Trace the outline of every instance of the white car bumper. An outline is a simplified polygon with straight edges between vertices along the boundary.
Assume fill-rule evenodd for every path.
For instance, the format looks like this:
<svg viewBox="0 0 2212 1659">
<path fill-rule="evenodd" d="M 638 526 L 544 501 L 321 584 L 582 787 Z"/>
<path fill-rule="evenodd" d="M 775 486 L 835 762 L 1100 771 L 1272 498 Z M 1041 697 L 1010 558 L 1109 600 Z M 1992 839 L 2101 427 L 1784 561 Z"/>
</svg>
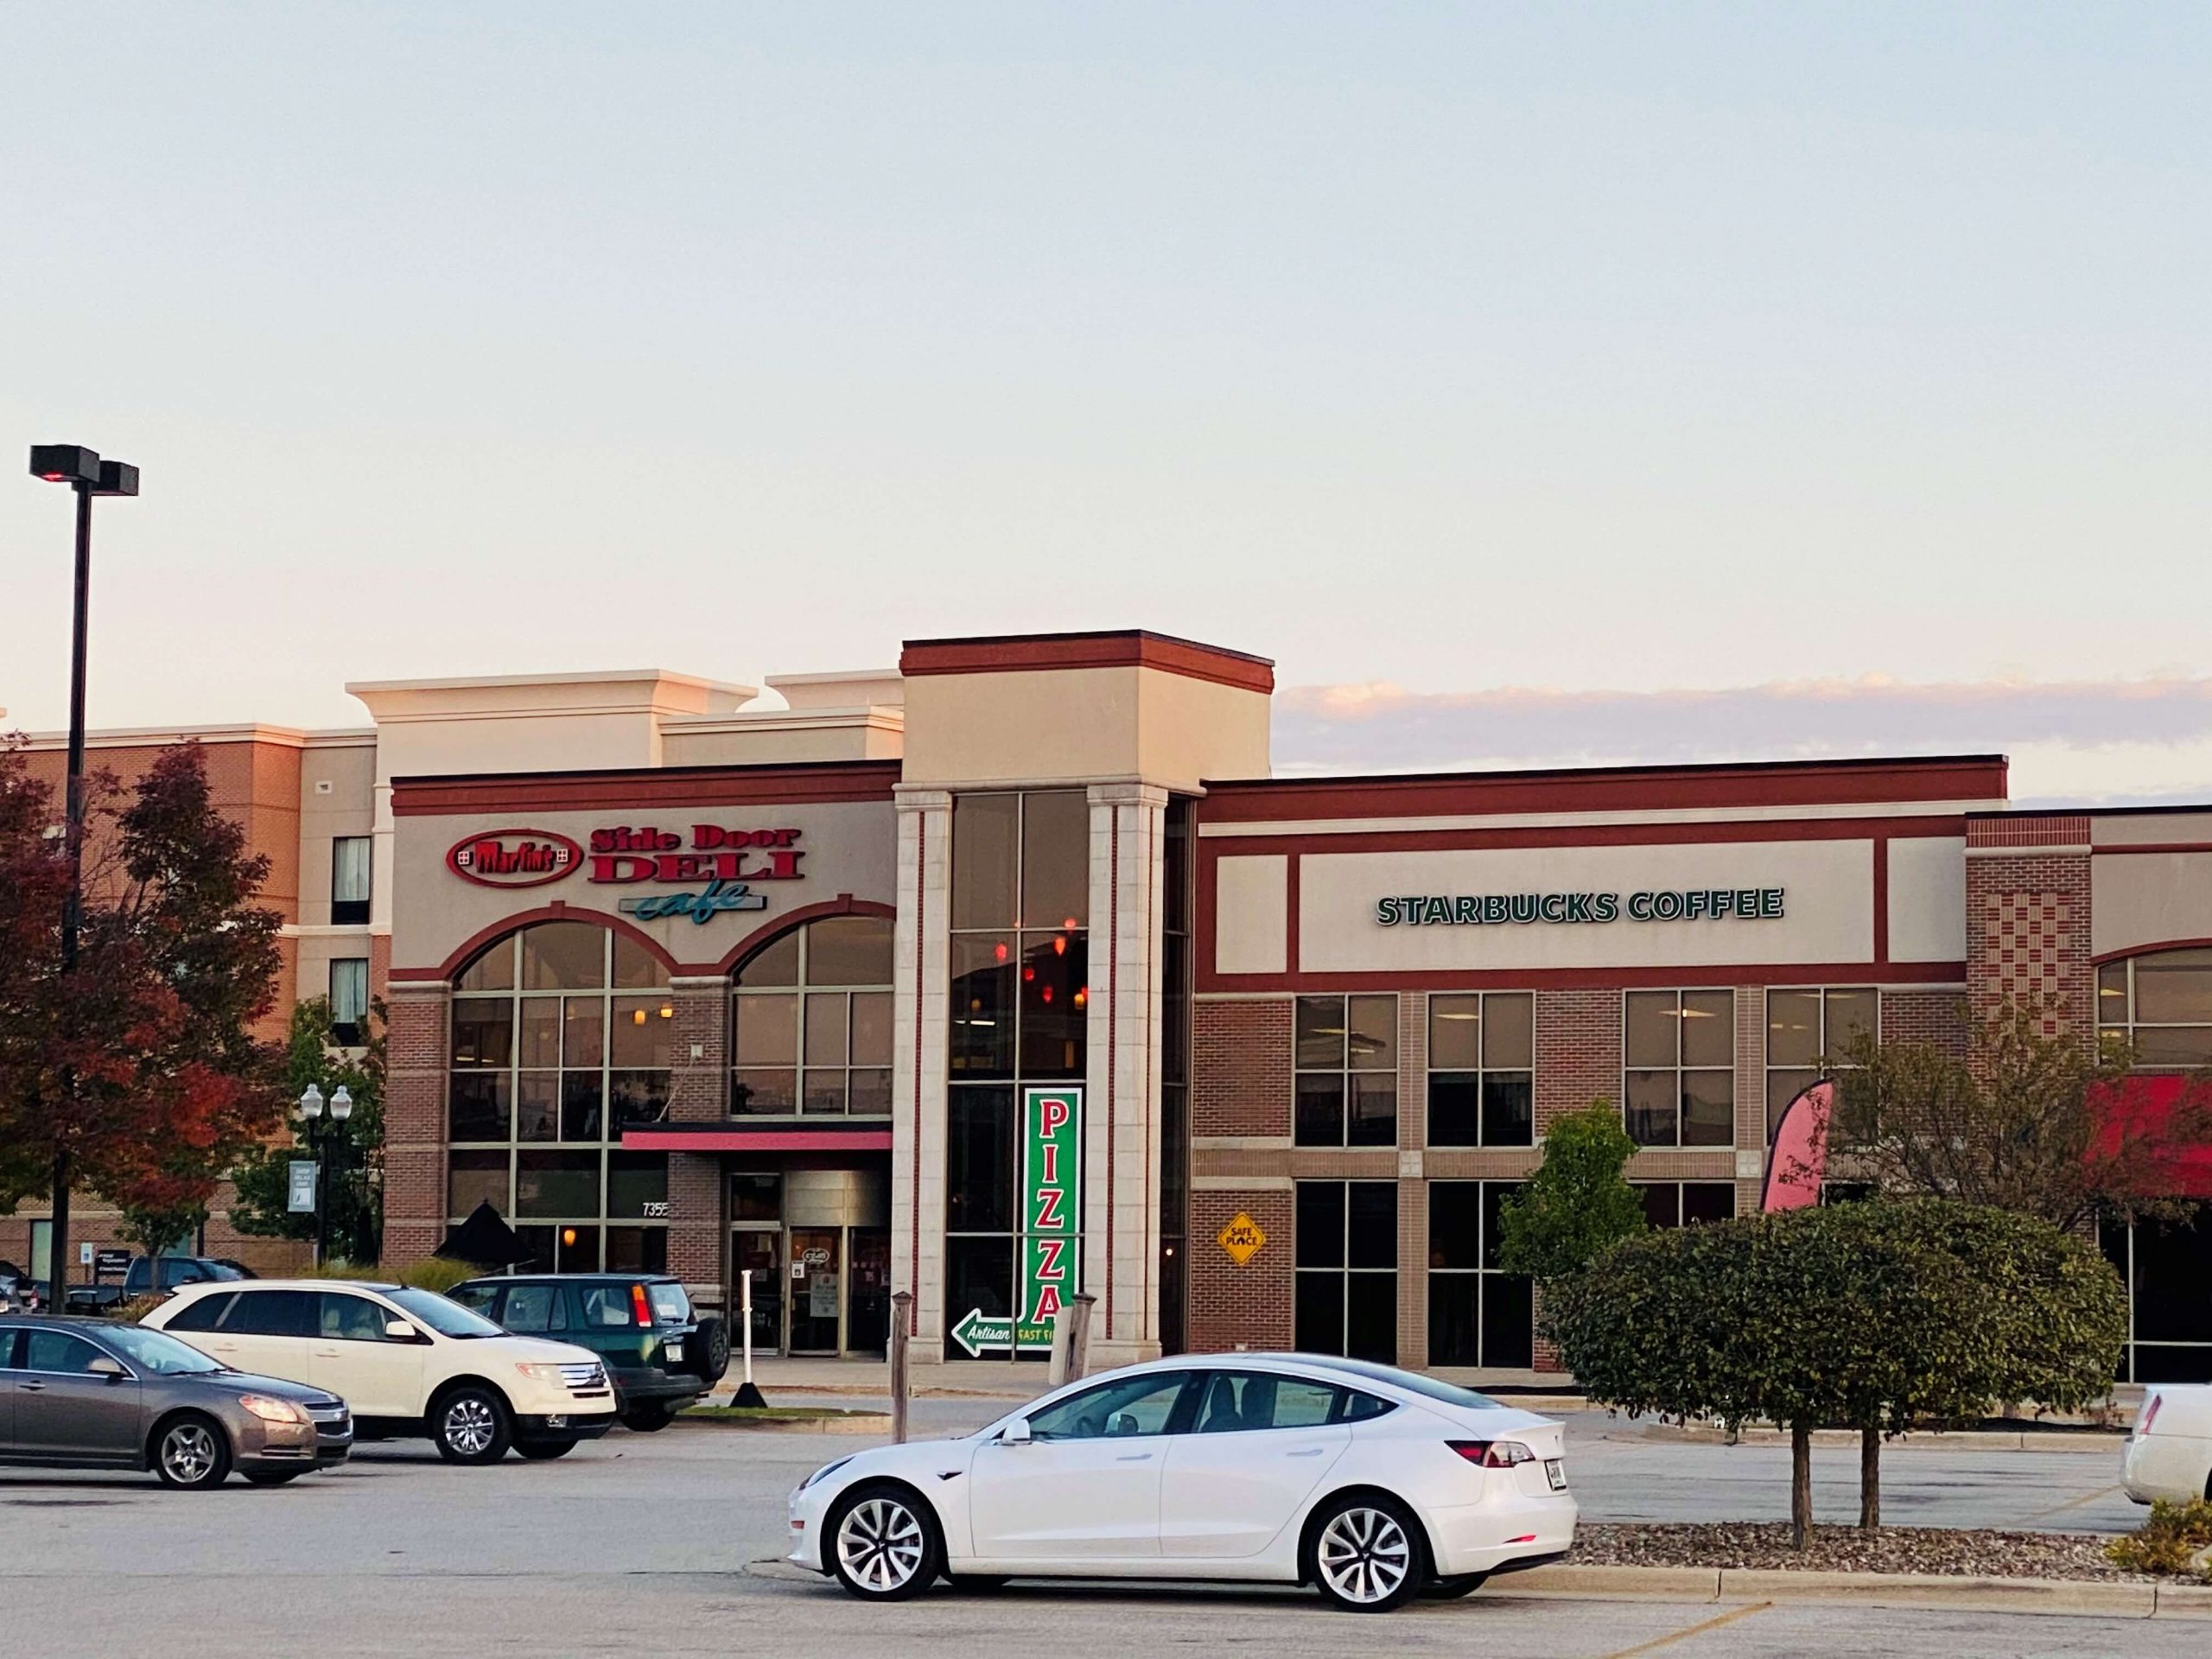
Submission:
<svg viewBox="0 0 2212 1659">
<path fill-rule="evenodd" d="M 2206 1496 L 2212 1484 L 2212 1439 L 2196 1436 L 2157 1433 L 2130 1438 L 2123 1454 L 2122 1486 L 2126 1496 L 2135 1503 L 2147 1504 L 2160 1499 L 2183 1503 Z"/>
<path fill-rule="evenodd" d="M 1443 1576 L 1495 1571 L 1513 1561 L 1556 1556 L 1571 1548 L 1579 1508 L 1572 1497 L 1565 1492 L 1535 1497 L 1515 1491 L 1490 1496 L 1474 1504 L 1433 1510 L 1426 1516 L 1436 1556 L 1435 1570 Z"/>
<path fill-rule="evenodd" d="M 787 1503 L 791 1549 L 785 1559 L 793 1564 L 816 1573 L 827 1573 L 823 1554 L 822 1529 L 835 1483 L 817 1480 L 812 1486 L 793 1490 Z"/>
</svg>

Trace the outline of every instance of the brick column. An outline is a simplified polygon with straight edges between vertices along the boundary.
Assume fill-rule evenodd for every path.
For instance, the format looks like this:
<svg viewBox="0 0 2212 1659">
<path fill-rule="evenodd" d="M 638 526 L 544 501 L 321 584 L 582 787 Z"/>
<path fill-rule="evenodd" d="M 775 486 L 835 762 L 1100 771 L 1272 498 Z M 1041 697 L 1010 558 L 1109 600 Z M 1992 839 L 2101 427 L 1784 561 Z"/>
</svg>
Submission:
<svg viewBox="0 0 2212 1659">
<path fill-rule="evenodd" d="M 1426 1171 L 1427 995 L 1402 992 L 1399 998 L 1398 1040 L 1398 1319 L 1397 1361 L 1415 1370 L 1427 1368 L 1428 1189 Z"/>
<path fill-rule="evenodd" d="M 1204 1161 L 1198 1143 L 1212 1137 L 1276 1137 L 1287 1148 L 1293 1131 L 1293 1002 L 1290 997 L 1224 1000 L 1201 995 L 1193 1001 L 1191 1129 L 1194 1145 L 1193 1174 L 1203 1173 Z"/>
<path fill-rule="evenodd" d="M 442 982 L 397 982 L 389 987 L 382 1265 L 401 1268 L 429 1256 L 443 1237 L 446 1218 L 446 1108 L 449 986 Z"/>
<path fill-rule="evenodd" d="M 2048 1008 L 2042 1023 L 2046 1033 L 2069 1030 L 2093 1036 L 2095 1030 L 2095 981 L 2090 940 L 2090 836 L 2086 817 L 1973 819 L 1967 823 L 1967 897 L 1968 994 L 1975 1019 L 1986 1019 L 2006 1001 Z"/>
<path fill-rule="evenodd" d="M 1192 1194 L 1187 1335 L 1191 1351 L 1288 1351 L 1294 1345 L 1295 1255 L 1294 1194 L 1288 1179 L 1230 1191 L 1195 1188 Z M 1223 1228 L 1240 1211 L 1249 1214 L 1267 1236 L 1267 1243 L 1243 1265 L 1236 1265 L 1216 1242 Z"/>
<path fill-rule="evenodd" d="M 1541 1140 L 1553 1119 L 1585 1108 L 1601 1096 L 1619 1104 L 1622 1088 L 1622 997 L 1617 989 L 1539 991 L 1535 993 L 1534 1106 L 1536 1133 Z"/>
<path fill-rule="evenodd" d="M 730 980 L 725 976 L 674 978 L 670 983 L 675 1027 L 669 1119 L 670 1122 L 720 1122 L 728 1116 L 729 1086 L 727 1046 L 729 1027 Z M 671 1153 L 669 1269 L 683 1279 L 693 1300 L 715 1307 L 730 1305 L 725 1279 L 726 1184 L 721 1154 Z"/>
</svg>

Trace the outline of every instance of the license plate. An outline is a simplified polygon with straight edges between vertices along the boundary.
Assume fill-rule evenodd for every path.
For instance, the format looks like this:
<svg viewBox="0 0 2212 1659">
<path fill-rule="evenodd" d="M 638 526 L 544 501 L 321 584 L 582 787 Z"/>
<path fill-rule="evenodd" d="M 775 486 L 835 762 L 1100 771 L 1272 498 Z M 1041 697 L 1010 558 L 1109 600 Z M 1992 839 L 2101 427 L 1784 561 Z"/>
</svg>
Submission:
<svg viewBox="0 0 2212 1659">
<path fill-rule="evenodd" d="M 1566 1490 L 1567 1483 L 1562 1459 L 1554 1459 L 1545 1460 L 1545 1470 L 1549 1486 L 1554 1491 Z"/>
<path fill-rule="evenodd" d="M 673 1362 L 680 1361 L 683 1357 L 683 1344 L 681 1341 L 664 1343 L 664 1354 L 667 1360 Z"/>
</svg>

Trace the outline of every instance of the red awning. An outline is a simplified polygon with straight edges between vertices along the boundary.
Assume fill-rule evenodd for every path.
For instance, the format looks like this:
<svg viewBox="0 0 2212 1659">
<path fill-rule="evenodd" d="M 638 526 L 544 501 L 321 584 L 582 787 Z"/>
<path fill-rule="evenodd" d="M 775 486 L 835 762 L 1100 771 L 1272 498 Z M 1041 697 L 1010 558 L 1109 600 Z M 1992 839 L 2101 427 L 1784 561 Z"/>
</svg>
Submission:
<svg viewBox="0 0 2212 1659">
<path fill-rule="evenodd" d="M 2139 1134 L 2165 1125 L 2187 1094 L 2202 1103 L 2206 1084 L 2195 1074 L 2143 1072 L 2127 1077 L 2106 1108 L 2107 1136 L 2103 1145 L 2108 1151 L 2114 1137 Z M 2177 1147 L 2158 1185 L 2174 1196 L 2212 1199 L 2212 1139 Z"/>
</svg>

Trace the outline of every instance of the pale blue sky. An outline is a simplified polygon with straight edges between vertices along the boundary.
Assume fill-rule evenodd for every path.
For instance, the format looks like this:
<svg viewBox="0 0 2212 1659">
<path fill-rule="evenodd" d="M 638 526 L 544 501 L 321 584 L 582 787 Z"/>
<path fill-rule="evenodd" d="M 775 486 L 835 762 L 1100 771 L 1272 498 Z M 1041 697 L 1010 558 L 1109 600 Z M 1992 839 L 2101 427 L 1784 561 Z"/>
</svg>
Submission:
<svg viewBox="0 0 2212 1659">
<path fill-rule="evenodd" d="M 1739 689 L 1887 675 L 1976 714 L 1929 723 L 1926 742 L 2012 748 L 2040 739 L 1973 683 L 2212 679 L 2212 7 L 2167 6 L 785 5 L 287 4 L 85 6 L 10 25 L 0 55 L 0 437 L 84 442 L 143 466 L 147 494 L 101 510 L 93 720 L 358 721 L 344 678 L 658 664 L 728 678 L 889 664 L 902 636 L 1144 625 L 1273 655 L 1286 686 L 1394 684 L 1422 717 L 1297 745 L 1337 705 L 1309 699 L 1284 754 L 1338 768 L 1528 755 L 1494 729 L 1516 705 L 1477 701 L 1435 735 L 1457 693 Z M 67 500 L 1 454 L 0 701 L 12 726 L 58 724 L 66 689 Z M 2212 696 L 2188 731 L 2103 756 L 2094 718 L 2041 786 L 2126 794 L 2212 787 Z M 1653 747 L 1604 721 L 1548 754 Z M 1922 735 L 1891 702 L 1869 734 L 1908 748 Z"/>
</svg>

